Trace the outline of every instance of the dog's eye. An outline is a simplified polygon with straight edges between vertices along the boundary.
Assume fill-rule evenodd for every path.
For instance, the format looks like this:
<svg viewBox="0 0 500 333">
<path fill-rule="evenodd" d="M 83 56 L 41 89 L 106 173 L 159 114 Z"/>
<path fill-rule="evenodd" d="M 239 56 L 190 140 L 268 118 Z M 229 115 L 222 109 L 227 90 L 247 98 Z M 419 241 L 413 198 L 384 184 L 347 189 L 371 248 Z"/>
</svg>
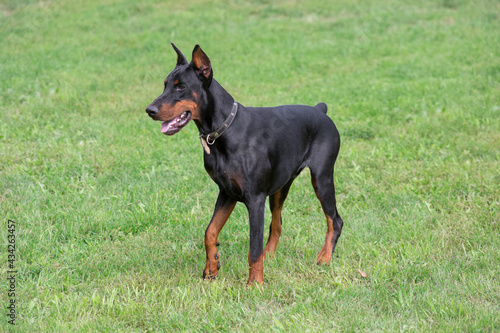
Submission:
<svg viewBox="0 0 500 333">
<path fill-rule="evenodd" d="M 179 84 L 175 87 L 176 91 L 183 91 L 185 88 L 185 86 L 181 84 Z"/>
</svg>

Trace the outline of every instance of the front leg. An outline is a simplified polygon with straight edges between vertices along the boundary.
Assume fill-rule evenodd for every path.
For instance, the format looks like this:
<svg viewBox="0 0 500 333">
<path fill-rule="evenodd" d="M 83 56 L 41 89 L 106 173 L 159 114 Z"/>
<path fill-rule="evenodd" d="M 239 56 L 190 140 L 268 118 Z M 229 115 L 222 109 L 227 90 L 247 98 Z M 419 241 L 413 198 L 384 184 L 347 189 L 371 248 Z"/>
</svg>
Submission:
<svg viewBox="0 0 500 333">
<path fill-rule="evenodd" d="M 249 266 L 249 276 L 248 283 L 249 287 L 254 281 L 261 285 L 263 284 L 263 245 L 264 223 L 264 216 L 266 196 L 260 196 L 246 204 L 249 212 L 250 236 L 250 246 L 248 258 Z"/>
<path fill-rule="evenodd" d="M 225 191 L 221 189 L 218 196 L 212 218 L 205 232 L 205 240 L 204 238 L 206 253 L 206 265 L 203 274 L 203 279 L 213 279 L 218 275 L 220 266 L 219 259 L 219 254 L 217 250 L 218 240 L 218 235 L 231 214 L 236 204 L 236 201 L 229 197 Z"/>
</svg>

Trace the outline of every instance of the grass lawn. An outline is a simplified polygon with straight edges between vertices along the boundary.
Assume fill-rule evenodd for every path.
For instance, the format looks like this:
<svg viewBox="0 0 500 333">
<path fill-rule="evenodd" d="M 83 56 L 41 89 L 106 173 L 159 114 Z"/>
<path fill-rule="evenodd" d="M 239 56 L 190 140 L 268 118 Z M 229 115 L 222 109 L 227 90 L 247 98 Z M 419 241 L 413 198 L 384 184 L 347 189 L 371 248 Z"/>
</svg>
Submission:
<svg viewBox="0 0 500 333">
<path fill-rule="evenodd" d="M 499 1 L 445 0 L 431 1 L 361 0 L 357 1 L 237 0 L 132 1 L 0 0 L 0 283 L 1 331 L 24 332 L 278 331 L 287 332 L 405 331 L 500 332 L 500 7 Z M 160 133 L 160 123 L 151 121 L 143 110 L 161 92 L 163 81 L 175 64 L 176 56 L 169 43 L 174 42 L 187 56 L 198 42 L 211 59 L 215 78 L 241 103 L 248 106 L 328 103 L 330 116 L 336 123 L 343 140 L 335 174 L 339 211 L 346 224 L 330 265 L 315 266 L 315 258 L 324 241 L 326 223 L 306 171 L 294 182 L 283 212 L 283 232 L 275 258 L 264 263 L 265 286 L 247 289 L 248 215 L 244 206 L 239 204 L 220 236 L 221 272 L 216 282 L 201 281 L 205 260 L 203 237 L 219 191 L 204 170 L 201 147 L 194 122 L 171 138 Z M 8 262 L 8 220 L 15 220 L 16 261 Z M 15 300 L 16 326 L 8 324 L 7 306 Z M 8 296 L 11 265 L 15 268 L 15 297 Z M 271 216 L 266 212 L 266 231 Z"/>
</svg>

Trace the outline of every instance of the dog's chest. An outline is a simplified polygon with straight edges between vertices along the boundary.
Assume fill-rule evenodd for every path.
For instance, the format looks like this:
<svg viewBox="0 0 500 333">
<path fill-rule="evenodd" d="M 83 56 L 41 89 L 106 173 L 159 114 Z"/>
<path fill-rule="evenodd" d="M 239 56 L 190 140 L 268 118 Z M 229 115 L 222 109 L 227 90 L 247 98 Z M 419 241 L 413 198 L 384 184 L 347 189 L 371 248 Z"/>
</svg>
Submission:
<svg viewBox="0 0 500 333">
<path fill-rule="evenodd" d="M 207 172 L 214 182 L 224 189 L 228 194 L 237 199 L 241 199 L 243 194 L 243 176 L 239 169 L 234 167 L 233 168 L 229 167 L 229 164 L 218 163 L 213 159 L 209 158 L 205 158 L 205 168 Z"/>
</svg>

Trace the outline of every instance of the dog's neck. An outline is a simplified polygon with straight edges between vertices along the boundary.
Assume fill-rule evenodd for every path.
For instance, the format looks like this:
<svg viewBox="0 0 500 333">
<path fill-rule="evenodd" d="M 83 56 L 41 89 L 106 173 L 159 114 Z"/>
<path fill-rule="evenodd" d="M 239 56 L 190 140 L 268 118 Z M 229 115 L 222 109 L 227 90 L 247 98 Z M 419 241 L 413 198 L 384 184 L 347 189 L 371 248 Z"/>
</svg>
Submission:
<svg viewBox="0 0 500 333">
<path fill-rule="evenodd" d="M 200 112 L 201 118 L 200 120 L 194 120 L 200 133 L 207 134 L 219 128 L 230 115 L 234 102 L 234 98 L 213 78 L 207 93 L 207 100 L 206 107 Z"/>
</svg>

